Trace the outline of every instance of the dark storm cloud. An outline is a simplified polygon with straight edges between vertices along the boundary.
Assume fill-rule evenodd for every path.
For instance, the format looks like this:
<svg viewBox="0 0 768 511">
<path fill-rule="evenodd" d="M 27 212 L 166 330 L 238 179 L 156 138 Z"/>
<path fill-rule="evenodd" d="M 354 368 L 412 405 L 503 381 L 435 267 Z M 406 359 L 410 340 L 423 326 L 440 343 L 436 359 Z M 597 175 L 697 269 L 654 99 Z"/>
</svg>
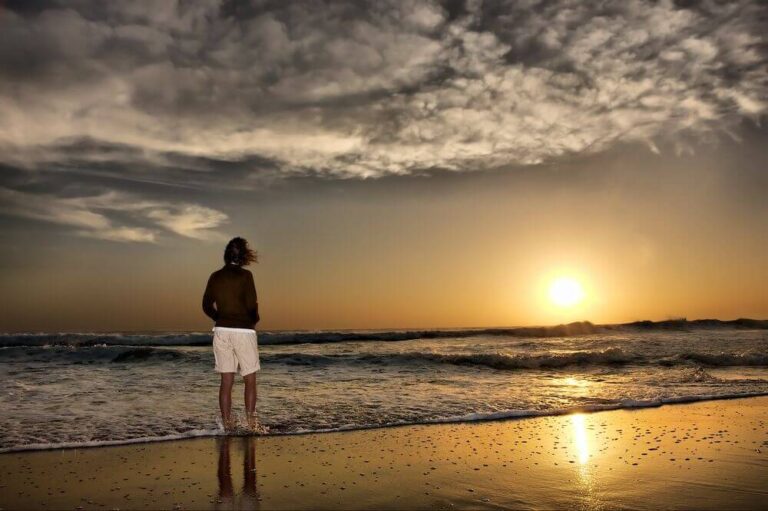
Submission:
<svg viewBox="0 0 768 511">
<path fill-rule="evenodd" d="M 159 185 L 253 188 L 267 179 L 306 174 L 333 177 L 403 175 L 438 169 L 461 171 L 539 163 L 606 150 L 618 144 L 640 142 L 652 149 L 671 146 L 678 153 L 692 152 L 698 143 L 739 136 L 737 126 L 745 119 L 759 120 L 767 108 L 766 7 L 761 2 L 582 1 L 362 1 L 334 2 L 149 1 L 113 2 L 76 0 L 64 2 L 6 2 L 0 17 L 0 156 L 5 165 L 45 177 L 52 168 L 82 180 L 91 174 Z M 162 213 L 148 213 L 160 205 L 130 211 L 156 228 L 197 236 L 226 216 L 209 215 L 202 221 L 182 205 L 169 202 Z M 147 231 L 122 232 L 87 215 L 64 214 L 71 224 L 116 238 L 151 240 Z M 105 219 L 113 218 L 98 194 L 78 203 L 67 202 L 45 216 L 100 209 Z M 7 178 L 3 197 L 16 206 L 10 210 L 24 215 L 22 190 Z M 178 228 L 186 220 L 200 228 Z"/>
</svg>

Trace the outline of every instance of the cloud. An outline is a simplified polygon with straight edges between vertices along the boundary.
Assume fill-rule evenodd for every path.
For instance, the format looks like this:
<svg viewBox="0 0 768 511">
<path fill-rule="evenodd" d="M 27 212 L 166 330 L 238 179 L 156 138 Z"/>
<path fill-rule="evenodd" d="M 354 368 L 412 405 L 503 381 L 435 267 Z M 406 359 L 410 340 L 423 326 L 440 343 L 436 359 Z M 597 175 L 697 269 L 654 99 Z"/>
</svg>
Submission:
<svg viewBox="0 0 768 511">
<path fill-rule="evenodd" d="M 162 230 L 158 227 L 182 236 L 198 239 L 222 239 L 213 229 L 228 221 L 227 215 L 219 211 L 193 204 L 150 201 L 128 194 L 111 190 L 89 196 L 64 197 L 43 193 L 32 193 L 0 187 L 0 200 L 4 205 L 4 213 L 73 227 L 76 235 L 120 242 L 157 242 Z"/>
<path fill-rule="evenodd" d="M 200 239 L 222 239 L 209 230 L 217 227 L 227 219 L 227 214 L 208 208 L 196 205 L 182 205 L 174 208 L 160 207 L 154 207 L 146 210 L 146 216 L 171 231 L 183 236 Z"/>
<path fill-rule="evenodd" d="M 40 170 L 75 161 L 78 172 L 101 166 L 119 170 L 125 178 L 171 183 L 252 187 L 262 179 L 309 174 L 333 177 L 371 177 L 439 169 L 465 171 L 512 165 L 532 165 L 607 149 L 617 144 L 639 142 L 655 151 L 670 146 L 682 154 L 724 136 L 734 136 L 743 119 L 760 120 L 767 107 L 766 8 L 764 2 L 686 2 L 631 0 L 599 2 L 521 0 L 451 3 L 408 0 L 329 2 L 319 9 L 315 2 L 109 2 L 78 0 L 15 8 L 12 1 L 0 15 L 0 157 L 9 166 Z M 193 211 L 182 225 L 156 211 L 154 221 L 183 233 L 204 220 Z"/>
</svg>

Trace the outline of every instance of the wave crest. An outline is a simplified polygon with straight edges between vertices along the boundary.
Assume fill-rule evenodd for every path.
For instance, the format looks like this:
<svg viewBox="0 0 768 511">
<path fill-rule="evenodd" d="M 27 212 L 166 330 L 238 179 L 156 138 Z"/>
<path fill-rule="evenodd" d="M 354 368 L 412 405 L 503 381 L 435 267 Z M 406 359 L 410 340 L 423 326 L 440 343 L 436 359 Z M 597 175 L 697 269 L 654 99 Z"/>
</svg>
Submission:
<svg viewBox="0 0 768 511">
<path fill-rule="evenodd" d="M 261 355 L 263 361 L 291 365 L 325 365 L 337 363 L 364 363 L 390 365 L 417 363 L 430 363 L 475 366 L 480 366 L 498 370 L 520 370 L 555 369 L 573 366 L 615 366 L 632 364 L 641 365 L 659 365 L 668 367 L 686 365 L 718 367 L 735 366 L 745 366 L 768 367 L 768 355 L 758 352 L 709 354 L 711 353 L 688 353 L 672 357 L 662 358 L 650 357 L 613 347 L 605 350 L 526 354 L 485 353 L 471 354 L 458 354 L 416 351 L 389 353 L 339 354 L 322 355 L 297 352 L 293 353 L 270 353 Z"/>
<path fill-rule="evenodd" d="M 576 366 L 616 366 L 633 365 L 667 367 L 687 366 L 700 367 L 768 367 L 768 354 L 760 351 L 730 352 L 688 352 L 671 356 L 642 354 L 615 347 L 599 350 L 521 353 L 490 352 L 486 353 L 447 353 L 436 351 L 418 351 L 343 353 L 274 352 L 262 349 L 260 356 L 262 363 L 298 366 L 321 366 L 337 364 L 373 364 L 377 365 L 446 364 L 457 366 L 472 366 L 505 371 L 555 369 Z M 0 348 L 0 361 L 15 362 L 38 362 L 65 361 L 75 364 L 110 363 L 135 364 L 158 362 L 193 363 L 210 363 L 213 357 L 211 350 L 166 346 L 111 346 L 102 344 L 93 346 L 66 346 L 10 347 Z"/>
<path fill-rule="evenodd" d="M 558 368 L 574 365 L 618 365 L 630 363 L 640 360 L 638 355 L 625 352 L 617 347 L 601 351 L 524 355 L 516 355 L 499 353 L 477 354 L 451 354 L 432 352 L 420 352 L 416 351 L 385 354 L 372 353 L 355 355 L 342 354 L 324 355 L 301 353 L 277 353 L 262 355 L 263 361 L 282 363 L 290 365 L 319 365 L 337 363 L 349 363 L 360 362 L 376 364 L 402 364 L 422 362 L 444 364 L 478 366 L 502 370 Z"/>
<path fill-rule="evenodd" d="M 371 330 L 349 331 L 259 331 L 259 343 L 264 345 L 377 341 L 400 341 L 420 339 L 463 338 L 482 336 L 497 336 L 538 338 L 565 337 L 594 334 L 646 331 L 687 331 L 704 329 L 711 330 L 716 329 L 759 330 L 768 329 L 768 320 L 741 319 L 726 321 L 706 319 L 689 321 L 684 319 L 653 322 L 649 321 L 639 321 L 631 323 L 607 325 L 596 325 L 588 321 L 575 322 L 551 326 L 488 328 L 376 331 Z M 0 333 L 0 347 L 58 345 L 66 346 L 121 345 L 150 346 L 195 346 L 212 344 L 212 332 L 130 333 L 59 332 L 55 333 L 30 332 L 26 333 Z"/>
<path fill-rule="evenodd" d="M 500 328 L 445 330 L 404 330 L 382 331 L 338 331 L 258 332 L 260 345 L 369 341 L 397 341 L 421 339 L 462 338 L 477 336 L 550 337 L 558 337 L 596 333 L 603 330 L 589 322 L 576 322 L 571 324 L 543 327 Z M 62 346 L 92 346 L 100 344 L 110 345 L 163 346 L 195 346 L 212 344 L 212 332 L 160 333 L 135 334 L 119 333 L 0 333 L 0 347 L 57 345 Z"/>
</svg>

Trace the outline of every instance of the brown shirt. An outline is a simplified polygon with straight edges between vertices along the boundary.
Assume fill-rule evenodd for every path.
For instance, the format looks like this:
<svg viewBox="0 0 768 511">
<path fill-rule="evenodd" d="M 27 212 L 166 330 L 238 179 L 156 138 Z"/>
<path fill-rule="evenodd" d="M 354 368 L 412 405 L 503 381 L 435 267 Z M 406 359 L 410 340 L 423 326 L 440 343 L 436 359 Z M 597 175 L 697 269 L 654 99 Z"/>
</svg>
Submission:
<svg viewBox="0 0 768 511">
<path fill-rule="evenodd" d="M 255 325 L 259 320 L 257 296 L 253 277 L 250 271 L 235 264 L 227 264 L 210 275 L 202 298 L 202 307 L 205 314 L 215 321 L 215 326 L 255 329 Z"/>
</svg>

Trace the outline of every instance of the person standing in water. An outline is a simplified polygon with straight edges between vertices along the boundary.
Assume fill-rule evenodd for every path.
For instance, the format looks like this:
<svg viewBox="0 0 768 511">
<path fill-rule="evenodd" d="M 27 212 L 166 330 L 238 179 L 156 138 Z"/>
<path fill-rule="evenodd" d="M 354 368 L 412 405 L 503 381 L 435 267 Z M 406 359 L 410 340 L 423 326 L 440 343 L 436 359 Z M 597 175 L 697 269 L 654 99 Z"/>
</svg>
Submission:
<svg viewBox="0 0 768 511">
<path fill-rule="evenodd" d="M 231 417 L 231 396 L 235 373 L 239 370 L 245 385 L 244 396 L 247 422 L 250 429 L 257 428 L 255 409 L 257 395 L 256 380 L 256 372 L 260 370 L 260 364 L 255 325 L 259 322 L 258 301 L 252 272 L 242 267 L 257 261 L 257 254 L 249 246 L 247 240 L 237 236 L 227 243 L 224 253 L 224 266 L 212 273 L 209 278 L 203 295 L 202 306 L 204 313 L 215 322 L 213 329 L 213 351 L 215 359 L 215 371 L 221 374 L 219 400 L 222 422 L 227 431 L 231 431 L 236 427 Z"/>
</svg>

